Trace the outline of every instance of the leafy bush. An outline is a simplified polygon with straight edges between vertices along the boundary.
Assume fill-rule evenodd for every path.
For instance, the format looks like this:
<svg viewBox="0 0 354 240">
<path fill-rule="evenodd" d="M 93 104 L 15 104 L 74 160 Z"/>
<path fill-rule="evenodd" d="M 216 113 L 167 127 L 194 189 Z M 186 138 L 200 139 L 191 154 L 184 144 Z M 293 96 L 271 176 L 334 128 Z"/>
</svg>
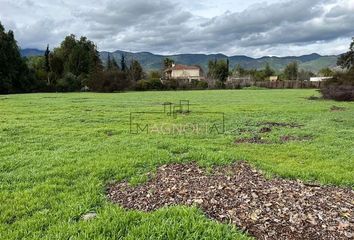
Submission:
<svg viewBox="0 0 354 240">
<path fill-rule="evenodd" d="M 217 81 L 215 86 L 217 90 L 218 89 L 224 89 L 225 88 L 225 84 L 221 81 Z"/>
<path fill-rule="evenodd" d="M 171 90 L 176 90 L 180 88 L 180 86 L 178 85 L 180 85 L 178 80 L 174 79 L 167 79 L 169 80 L 164 80 L 164 83 L 163 84 L 166 89 Z"/>
<path fill-rule="evenodd" d="M 208 83 L 204 81 L 199 81 L 196 83 L 196 87 L 199 89 L 207 89 L 208 87 Z"/>
<path fill-rule="evenodd" d="M 142 80 L 138 81 L 136 85 L 136 90 L 142 91 L 151 90 L 162 90 L 164 89 L 164 85 L 161 83 L 160 79 L 152 78 L 154 79 Z"/>
<path fill-rule="evenodd" d="M 153 78 L 157 79 L 160 79 L 162 77 L 161 72 L 157 71 L 150 71 L 148 75 L 149 79 L 155 79 Z"/>
<path fill-rule="evenodd" d="M 338 101 L 354 101 L 354 69 L 352 69 L 346 73 L 336 73 L 333 79 L 326 81 L 320 91 L 325 99 L 332 99 Z"/>
<path fill-rule="evenodd" d="M 63 78 L 59 79 L 56 86 L 57 86 L 57 91 L 66 92 L 76 91 L 80 89 L 81 87 L 81 81 L 73 74 L 69 72 L 65 74 Z"/>
<path fill-rule="evenodd" d="M 140 91 L 144 91 L 149 90 L 149 81 L 147 80 L 139 80 L 136 84 L 136 90 Z"/>
<path fill-rule="evenodd" d="M 105 71 L 98 75 L 98 81 L 95 81 L 95 83 L 91 88 L 96 91 L 103 92 L 111 92 L 120 91 L 128 89 L 131 83 L 130 82 L 127 77 L 127 73 L 120 71 Z"/>
</svg>

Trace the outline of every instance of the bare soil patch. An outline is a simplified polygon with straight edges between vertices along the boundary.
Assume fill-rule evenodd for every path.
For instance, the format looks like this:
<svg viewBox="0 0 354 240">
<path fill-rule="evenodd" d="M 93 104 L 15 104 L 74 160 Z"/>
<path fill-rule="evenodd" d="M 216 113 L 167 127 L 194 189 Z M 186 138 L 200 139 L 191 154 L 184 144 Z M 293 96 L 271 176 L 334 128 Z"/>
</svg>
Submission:
<svg viewBox="0 0 354 240">
<path fill-rule="evenodd" d="M 272 131 L 273 130 L 269 127 L 264 127 L 260 129 L 260 133 L 268 133 Z"/>
<path fill-rule="evenodd" d="M 354 239 L 354 191 L 350 189 L 345 189 L 307 184 L 297 181 L 284 180 L 278 178 L 267 180 L 260 172 L 253 169 L 243 161 L 231 166 L 215 168 L 212 173 L 207 173 L 195 164 L 173 164 L 160 167 L 154 177 L 144 184 L 133 188 L 126 181 L 109 186 L 107 194 L 110 200 L 126 208 L 144 211 L 153 211 L 162 207 L 176 205 L 197 205 L 211 218 L 222 222 L 234 224 L 258 239 Z"/>
<path fill-rule="evenodd" d="M 242 144 L 246 143 L 253 144 L 267 144 L 268 142 L 264 140 L 259 136 L 252 136 L 254 137 L 246 138 L 241 138 L 236 140 L 235 143 L 238 144 Z"/>
<path fill-rule="evenodd" d="M 311 100 L 319 100 L 323 98 L 315 96 L 311 96 L 307 98 L 304 99 Z"/>
<path fill-rule="evenodd" d="M 280 137 L 280 141 L 284 143 L 294 141 L 308 141 L 312 140 L 312 137 L 308 136 L 298 137 L 300 136 L 285 135 L 287 136 L 282 136 Z"/>
<path fill-rule="evenodd" d="M 343 107 L 333 106 L 330 108 L 330 111 L 335 112 L 345 111 L 347 109 Z"/>
<path fill-rule="evenodd" d="M 295 128 L 299 128 L 303 127 L 303 125 L 295 123 L 278 122 L 261 122 L 263 123 L 259 123 L 258 126 L 263 126 L 263 125 L 267 126 L 271 128 L 272 127 L 284 127 Z"/>
</svg>

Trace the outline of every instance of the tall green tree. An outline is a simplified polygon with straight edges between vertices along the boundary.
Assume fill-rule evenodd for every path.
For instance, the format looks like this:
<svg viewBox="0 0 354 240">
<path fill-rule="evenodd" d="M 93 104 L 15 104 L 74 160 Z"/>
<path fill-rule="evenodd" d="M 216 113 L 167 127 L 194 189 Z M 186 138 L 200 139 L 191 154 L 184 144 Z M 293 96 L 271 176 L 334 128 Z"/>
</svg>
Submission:
<svg viewBox="0 0 354 240">
<path fill-rule="evenodd" d="M 310 71 L 307 71 L 303 69 L 301 69 L 298 73 L 298 79 L 302 81 L 306 80 L 310 80 L 310 78 L 315 76 L 315 74 Z"/>
<path fill-rule="evenodd" d="M 294 62 L 288 64 L 285 69 L 284 71 L 284 75 L 287 81 L 288 80 L 297 80 L 298 76 L 298 70 L 299 72 L 298 64 L 295 60 Z"/>
<path fill-rule="evenodd" d="M 227 79 L 229 75 L 229 69 L 227 61 L 223 60 L 218 61 L 215 59 L 214 61 L 210 60 L 208 64 L 208 68 L 209 72 L 208 73 L 208 77 L 218 80 L 221 82 L 225 82 Z"/>
<path fill-rule="evenodd" d="M 141 80 L 143 77 L 143 69 L 139 62 L 137 60 L 133 60 L 130 65 L 129 70 L 129 72 L 130 80 L 135 81 Z"/>
<path fill-rule="evenodd" d="M 264 70 L 264 74 L 266 78 L 268 78 L 275 75 L 275 70 L 271 68 L 269 63 L 267 62 Z"/>
<path fill-rule="evenodd" d="M 326 67 L 328 68 L 324 68 L 319 71 L 319 74 L 324 77 L 333 77 L 334 73 L 335 72 L 330 69 L 330 68 Z"/>
<path fill-rule="evenodd" d="M 50 85 L 50 67 L 49 56 L 50 54 L 49 45 L 48 43 L 45 53 L 45 64 L 44 68 L 45 66 L 45 71 L 47 75 L 47 84 Z"/>
<path fill-rule="evenodd" d="M 120 69 L 120 68 L 114 56 L 113 57 L 111 61 L 112 61 L 112 68 L 115 70 L 119 71 Z"/>
<path fill-rule="evenodd" d="M 354 36 L 352 39 L 351 45 L 350 43 L 349 51 L 343 54 L 338 58 L 337 65 L 343 68 L 349 69 L 354 68 Z"/>
<path fill-rule="evenodd" d="M 75 35 L 69 35 L 64 39 L 59 48 L 56 48 L 50 55 L 49 59 L 51 70 L 51 74 L 55 79 L 54 84 L 60 83 L 62 88 L 72 90 L 75 86 L 75 90 L 80 90 L 80 88 L 92 81 L 99 81 L 99 75 L 103 70 L 103 68 L 96 45 L 85 37 L 81 37 L 80 39 L 76 39 Z M 66 84 L 70 85 L 74 84 L 74 86 L 68 86 Z M 76 83 L 80 81 L 80 85 Z M 62 79 L 62 81 L 58 80 Z"/>
<path fill-rule="evenodd" d="M 175 62 L 174 60 L 169 58 L 165 58 L 163 61 L 163 65 L 164 69 L 171 68 Z"/>
<path fill-rule="evenodd" d="M 107 61 L 106 66 L 106 70 L 111 71 L 113 68 L 113 62 L 112 62 L 110 53 L 108 53 Z"/>
<path fill-rule="evenodd" d="M 125 56 L 123 53 L 121 56 L 121 70 L 122 72 L 126 72 L 127 68 L 126 61 L 125 60 Z"/>
<path fill-rule="evenodd" d="M 10 30 L 5 33 L 5 29 L 0 22 L 0 93 L 25 92 L 31 91 L 32 89 L 33 79 L 30 74 L 29 70 L 24 59 L 21 57 L 18 45 L 14 37 L 14 33 Z"/>
<path fill-rule="evenodd" d="M 233 75 L 237 77 L 243 77 L 249 74 L 249 72 L 239 64 L 237 64 L 234 69 L 233 71 Z"/>
</svg>

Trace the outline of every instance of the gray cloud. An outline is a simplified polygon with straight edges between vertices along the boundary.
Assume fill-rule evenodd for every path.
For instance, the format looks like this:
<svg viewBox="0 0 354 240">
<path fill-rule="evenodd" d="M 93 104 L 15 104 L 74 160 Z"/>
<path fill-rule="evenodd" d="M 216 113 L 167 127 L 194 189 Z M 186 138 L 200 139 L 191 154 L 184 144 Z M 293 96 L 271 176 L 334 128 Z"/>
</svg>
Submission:
<svg viewBox="0 0 354 240">
<path fill-rule="evenodd" d="M 101 50 L 113 50 L 118 49 L 136 51 L 149 51 L 157 53 L 192 53 L 202 52 L 209 53 L 222 52 L 228 54 L 246 54 L 251 56 L 270 55 L 288 55 L 292 48 L 297 50 L 298 54 L 302 54 L 316 51 L 323 54 L 339 53 L 348 45 L 350 37 L 354 35 L 354 29 L 351 25 L 354 21 L 354 0 L 300 0 L 296 1 L 284 0 L 276 0 L 260 1 L 241 10 L 235 9 L 214 15 L 211 7 L 215 3 L 210 0 L 194 3 L 189 0 L 182 0 L 178 2 L 170 0 L 123 0 L 109 1 L 79 0 L 74 3 L 63 0 L 55 0 L 50 3 L 44 1 L 20 0 L 16 3 L 8 0 L 0 0 L 0 4 L 4 7 L 0 11 L 0 19 L 6 26 L 14 29 L 16 36 L 23 47 L 34 47 L 43 48 L 47 43 L 58 44 L 68 34 L 85 35 L 97 43 Z M 238 0 L 233 1 L 223 0 L 218 4 L 226 9 L 233 3 L 237 6 Z M 198 16 L 198 10 L 203 10 L 203 16 Z M 333 44 L 344 44 L 339 47 Z"/>
</svg>

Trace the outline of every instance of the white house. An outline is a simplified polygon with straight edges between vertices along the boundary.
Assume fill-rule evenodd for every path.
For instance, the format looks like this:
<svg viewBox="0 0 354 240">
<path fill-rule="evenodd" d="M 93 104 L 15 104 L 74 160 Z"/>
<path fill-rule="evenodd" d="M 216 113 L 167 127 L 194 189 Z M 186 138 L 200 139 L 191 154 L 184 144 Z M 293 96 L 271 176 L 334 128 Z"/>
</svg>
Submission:
<svg viewBox="0 0 354 240">
<path fill-rule="evenodd" d="M 192 66 L 177 64 L 173 64 L 172 67 L 165 70 L 165 78 L 170 79 L 180 79 L 189 80 L 189 82 L 195 80 L 199 81 L 204 79 L 203 72 L 202 68 L 198 66 Z"/>
<path fill-rule="evenodd" d="M 310 80 L 312 82 L 320 82 L 332 79 L 334 77 L 311 77 Z"/>
<path fill-rule="evenodd" d="M 269 79 L 269 81 L 274 82 L 278 81 L 279 79 L 279 77 L 277 76 L 270 76 Z"/>
</svg>

